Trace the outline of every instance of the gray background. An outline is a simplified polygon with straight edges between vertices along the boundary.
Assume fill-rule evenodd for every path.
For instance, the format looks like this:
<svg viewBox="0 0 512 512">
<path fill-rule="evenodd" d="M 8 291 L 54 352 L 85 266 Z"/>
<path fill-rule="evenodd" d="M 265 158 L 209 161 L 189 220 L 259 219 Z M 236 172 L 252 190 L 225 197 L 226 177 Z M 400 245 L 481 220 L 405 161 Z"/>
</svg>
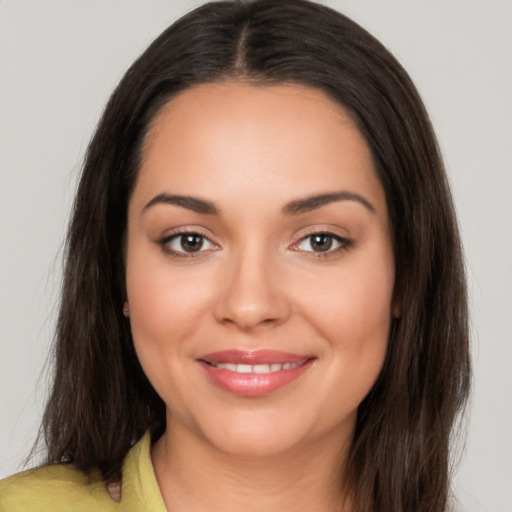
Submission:
<svg viewBox="0 0 512 512">
<path fill-rule="evenodd" d="M 36 434 L 48 382 L 42 374 L 54 324 L 59 286 L 62 243 L 81 158 L 108 96 L 132 60 L 173 20 L 199 2 L 151 0 L 0 0 L 0 478 L 18 470 Z M 512 371 L 512 199 L 512 2 L 508 0 L 335 0 L 323 2 L 342 11 L 371 31 L 398 57 L 416 82 L 429 110 L 443 150 L 456 201 L 466 250 L 471 298 L 475 380 L 466 447 L 454 482 L 464 511 L 512 512 Z"/>
</svg>

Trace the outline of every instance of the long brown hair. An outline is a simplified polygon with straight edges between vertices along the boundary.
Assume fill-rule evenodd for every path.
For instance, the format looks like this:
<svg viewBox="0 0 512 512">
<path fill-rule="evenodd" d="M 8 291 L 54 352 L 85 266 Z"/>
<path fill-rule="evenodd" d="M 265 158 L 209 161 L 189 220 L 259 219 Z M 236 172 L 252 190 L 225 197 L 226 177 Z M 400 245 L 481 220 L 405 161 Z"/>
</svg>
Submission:
<svg viewBox="0 0 512 512">
<path fill-rule="evenodd" d="M 466 401 L 470 380 L 465 274 L 453 203 L 436 140 L 426 110 L 410 78 L 393 56 L 374 38 L 354 22 L 334 10 L 305 0 L 216 1 L 198 8 L 166 29 L 129 69 L 111 97 L 87 151 L 67 238 L 63 288 L 55 344 L 55 364 L 52 392 L 46 408 L 42 429 L 47 446 L 47 463 L 72 462 L 85 472 L 97 467 L 106 480 L 119 477 L 124 456 L 136 440 L 150 428 L 155 438 L 165 429 L 165 405 L 149 383 L 137 359 L 127 319 L 123 317 L 124 286 L 123 247 L 128 201 L 139 167 L 142 142 L 155 113 L 178 92 L 195 84 L 236 79 L 261 84 L 296 83 L 320 89 L 349 111 L 370 146 L 376 170 L 384 188 L 391 220 L 396 268 L 395 300 L 400 304 L 401 317 L 393 323 L 384 367 L 374 387 L 359 407 L 356 428 L 348 462 L 347 476 L 358 512 L 440 512 L 445 510 L 449 488 L 449 443 L 454 424 Z"/>
</svg>

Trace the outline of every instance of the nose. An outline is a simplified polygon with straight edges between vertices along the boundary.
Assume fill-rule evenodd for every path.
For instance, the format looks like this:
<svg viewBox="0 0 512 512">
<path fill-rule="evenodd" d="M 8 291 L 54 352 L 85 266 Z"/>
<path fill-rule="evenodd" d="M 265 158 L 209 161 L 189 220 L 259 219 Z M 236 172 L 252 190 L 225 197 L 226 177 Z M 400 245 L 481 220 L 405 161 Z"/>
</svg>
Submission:
<svg viewBox="0 0 512 512">
<path fill-rule="evenodd" d="M 247 250 L 236 257 L 225 261 L 225 270 L 221 275 L 222 283 L 214 310 L 214 314 L 218 322 L 237 326 L 240 330 L 248 331 L 281 324 L 288 319 L 291 311 L 290 299 L 282 282 L 279 278 L 279 270 L 275 261 L 265 255 L 265 251 L 253 251 Z"/>
</svg>

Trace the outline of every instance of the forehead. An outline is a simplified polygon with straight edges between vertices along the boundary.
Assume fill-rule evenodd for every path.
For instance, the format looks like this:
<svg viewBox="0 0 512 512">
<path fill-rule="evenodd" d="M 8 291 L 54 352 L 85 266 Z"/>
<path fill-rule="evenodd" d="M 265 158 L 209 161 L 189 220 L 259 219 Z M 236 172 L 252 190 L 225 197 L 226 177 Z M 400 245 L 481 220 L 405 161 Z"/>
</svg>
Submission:
<svg viewBox="0 0 512 512">
<path fill-rule="evenodd" d="M 350 116 L 343 107 L 326 96 L 321 90 L 296 84 L 268 85 L 254 85 L 246 83 L 228 82 L 226 83 L 208 83 L 192 87 L 181 92 L 167 103 L 156 115 L 146 136 L 144 157 L 164 140 L 166 145 L 173 142 L 169 137 L 173 131 L 174 147 L 187 142 L 193 143 L 198 142 L 207 143 L 211 138 L 212 132 L 217 133 L 216 142 L 223 137 L 241 142 L 244 137 L 255 149 L 262 150 L 260 143 L 266 143 L 267 148 L 266 153 L 278 147 L 271 142 L 279 141 L 281 149 L 286 142 L 293 145 L 296 151 L 299 143 L 318 146 L 319 139 L 323 138 L 326 143 L 330 140 L 329 133 L 335 125 L 343 125 L 347 133 L 352 132 L 353 138 L 362 138 Z"/>
<path fill-rule="evenodd" d="M 329 98 L 320 90 L 297 85 L 258 86 L 240 83 L 202 84 L 183 91 L 167 103 L 156 116 L 147 135 L 143 151 L 141 167 L 136 188 L 147 197 L 164 191 L 232 199 L 234 194 L 263 197 L 283 203 L 291 197 L 321 193 L 335 189 L 350 189 L 370 195 L 377 207 L 384 205 L 385 201 L 382 188 L 374 170 L 371 153 L 365 140 L 344 108 Z"/>
</svg>

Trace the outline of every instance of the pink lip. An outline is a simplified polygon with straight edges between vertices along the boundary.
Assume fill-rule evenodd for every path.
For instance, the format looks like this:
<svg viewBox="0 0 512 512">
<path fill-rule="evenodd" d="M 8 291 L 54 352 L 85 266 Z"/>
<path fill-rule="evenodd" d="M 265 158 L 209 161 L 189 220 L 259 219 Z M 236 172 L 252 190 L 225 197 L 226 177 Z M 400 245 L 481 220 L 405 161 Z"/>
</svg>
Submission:
<svg viewBox="0 0 512 512">
<path fill-rule="evenodd" d="M 309 355 L 303 355 L 271 350 L 244 351 L 238 350 L 227 350 L 207 354 L 196 359 L 213 383 L 224 390 L 240 396 L 254 397 L 263 396 L 273 392 L 296 380 L 312 366 L 315 358 Z M 213 366 L 222 363 L 254 365 L 260 364 L 293 363 L 299 365 L 294 368 L 267 373 L 241 373 Z"/>
</svg>

